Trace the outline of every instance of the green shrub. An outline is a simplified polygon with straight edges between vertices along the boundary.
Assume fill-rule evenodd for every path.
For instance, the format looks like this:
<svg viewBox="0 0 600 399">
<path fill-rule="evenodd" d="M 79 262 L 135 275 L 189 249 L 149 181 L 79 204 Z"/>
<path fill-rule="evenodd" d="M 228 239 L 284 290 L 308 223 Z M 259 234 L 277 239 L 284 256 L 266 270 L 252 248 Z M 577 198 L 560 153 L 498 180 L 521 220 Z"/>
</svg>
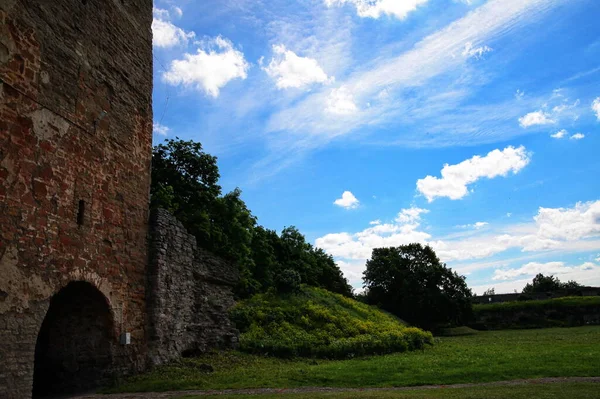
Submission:
<svg viewBox="0 0 600 399">
<path fill-rule="evenodd" d="M 401 320 L 378 309 L 343 296 L 317 288 L 303 286 L 299 291 L 290 295 L 280 296 L 273 292 L 257 295 L 236 305 L 231 312 L 231 317 L 240 331 L 240 350 L 251 353 L 282 357 L 352 358 L 358 356 L 389 353 L 420 349 L 434 342 L 431 333 L 412 327 L 407 327 Z"/>
<path fill-rule="evenodd" d="M 300 290 L 301 281 L 301 277 L 299 273 L 295 270 L 291 269 L 285 269 L 276 277 L 275 282 L 276 288 L 278 292 L 283 293 L 289 293 L 296 292 Z"/>
<path fill-rule="evenodd" d="M 490 304 L 475 304 L 473 308 L 476 322 L 472 326 L 473 328 L 489 330 L 504 329 L 562 327 L 569 327 L 590 324 L 600 324 L 600 296 L 586 297 L 578 296 L 574 297 L 566 297 L 544 300 L 519 301 Z"/>
</svg>

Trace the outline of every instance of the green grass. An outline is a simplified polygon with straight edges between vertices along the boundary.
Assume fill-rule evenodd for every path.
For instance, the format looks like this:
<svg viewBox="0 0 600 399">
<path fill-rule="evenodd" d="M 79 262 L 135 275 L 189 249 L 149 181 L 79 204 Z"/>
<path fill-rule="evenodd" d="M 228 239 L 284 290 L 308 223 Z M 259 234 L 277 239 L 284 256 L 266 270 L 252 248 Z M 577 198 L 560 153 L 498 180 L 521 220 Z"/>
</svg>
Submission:
<svg viewBox="0 0 600 399">
<path fill-rule="evenodd" d="M 344 399 L 348 398 L 357 399 L 459 399 L 529 399 L 533 398 L 540 399 L 587 399 L 600 398 L 600 383 L 552 383 L 539 385 L 531 384 L 508 386 L 453 388 L 443 388 L 430 390 L 361 392 L 354 391 L 350 392 L 315 392 L 283 395 L 279 394 L 247 395 L 190 396 L 182 396 L 181 399 L 248 399 L 252 398 L 263 399 L 285 398 L 294 399 Z"/>
<path fill-rule="evenodd" d="M 274 293 L 259 294 L 237 304 L 231 312 L 231 317 L 240 331 L 240 350 L 245 352 L 291 358 L 297 356 L 336 359 L 376 354 L 383 354 L 420 349 L 434 341 L 431 333 L 412 327 L 408 327 L 399 319 L 376 308 L 322 289 L 304 286 L 301 292 L 291 295 L 280 296 Z"/>
<path fill-rule="evenodd" d="M 348 387 L 385 387 L 487 382 L 528 378 L 584 376 L 600 376 L 600 326 L 528 330 L 485 331 L 474 335 L 437 338 L 434 346 L 421 351 L 336 361 L 318 361 L 307 359 L 285 360 L 232 352 L 209 355 L 196 359 L 184 359 L 181 363 L 157 368 L 150 373 L 132 378 L 112 391 L 117 392 L 134 392 L 196 389 L 275 388 L 287 388 L 307 386 Z M 211 374 L 204 374 L 198 371 L 197 366 L 202 363 L 210 363 L 216 370 Z"/>
</svg>

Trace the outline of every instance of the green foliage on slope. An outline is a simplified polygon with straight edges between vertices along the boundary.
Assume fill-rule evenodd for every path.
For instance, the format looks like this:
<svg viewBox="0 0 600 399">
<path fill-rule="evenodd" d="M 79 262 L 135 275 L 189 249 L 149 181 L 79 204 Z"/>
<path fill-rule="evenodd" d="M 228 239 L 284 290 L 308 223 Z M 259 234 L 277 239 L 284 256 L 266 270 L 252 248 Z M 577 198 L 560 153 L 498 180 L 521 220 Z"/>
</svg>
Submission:
<svg viewBox="0 0 600 399">
<path fill-rule="evenodd" d="M 290 270 L 297 273 L 302 283 L 322 288 L 348 296 L 352 296 L 352 288 L 331 256 L 307 242 L 302 234 L 293 226 L 285 227 L 280 234 L 258 225 L 257 220 L 240 196 L 242 191 L 237 188 L 223 196 L 219 180 L 220 176 L 216 158 L 205 152 L 200 143 L 177 139 L 168 140 L 154 147 L 152 162 L 151 207 L 168 209 L 197 239 L 198 245 L 237 264 L 240 270 L 241 279 L 236 291 L 238 297 L 248 297 L 256 293 L 266 291 L 290 274 Z"/>
<path fill-rule="evenodd" d="M 327 358 L 347 358 L 366 355 L 399 352 L 424 348 L 428 344 L 433 344 L 432 334 L 416 328 L 407 326 L 398 319 L 378 309 L 346 297 L 313 287 L 303 286 L 300 292 L 281 296 L 272 291 L 257 295 L 236 305 L 231 312 L 231 317 L 240 331 L 240 349 L 245 352 L 283 357 L 293 357 L 297 356 Z"/>
</svg>

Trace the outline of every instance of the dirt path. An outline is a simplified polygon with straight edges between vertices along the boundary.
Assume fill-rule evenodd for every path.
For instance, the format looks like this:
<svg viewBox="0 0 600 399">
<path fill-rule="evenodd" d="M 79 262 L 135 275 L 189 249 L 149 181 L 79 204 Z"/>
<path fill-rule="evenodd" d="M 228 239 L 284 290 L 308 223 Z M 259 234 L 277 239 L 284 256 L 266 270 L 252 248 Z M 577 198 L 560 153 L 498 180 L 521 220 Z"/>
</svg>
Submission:
<svg viewBox="0 0 600 399">
<path fill-rule="evenodd" d="M 102 395 L 100 394 L 88 394 L 71 397 L 71 399 L 163 399 L 180 397 L 186 395 L 222 395 L 249 394 L 253 395 L 262 394 L 280 394 L 322 392 L 389 391 L 428 390 L 446 388 L 461 388 L 491 386 L 509 386 L 529 384 L 546 384 L 566 382 L 587 382 L 600 383 L 600 377 L 565 377 L 563 378 L 547 378 L 514 380 L 482 383 L 476 383 L 445 385 L 430 385 L 411 387 L 379 388 L 342 388 L 320 387 L 305 387 L 285 389 L 269 388 L 245 389 L 211 390 L 176 391 L 162 392 L 134 393 Z"/>
</svg>

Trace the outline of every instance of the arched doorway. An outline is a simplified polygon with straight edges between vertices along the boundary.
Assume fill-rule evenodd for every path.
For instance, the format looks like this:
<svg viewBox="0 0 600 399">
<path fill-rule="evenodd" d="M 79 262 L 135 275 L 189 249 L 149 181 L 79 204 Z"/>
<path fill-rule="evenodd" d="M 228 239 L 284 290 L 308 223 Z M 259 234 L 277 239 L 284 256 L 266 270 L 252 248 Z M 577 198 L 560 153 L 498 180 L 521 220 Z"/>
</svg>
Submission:
<svg viewBox="0 0 600 399">
<path fill-rule="evenodd" d="M 49 308 L 40 330 L 37 340 L 35 354 L 33 397 L 37 398 L 59 394 L 82 392 L 97 386 L 109 380 L 112 362 L 113 338 L 113 322 L 107 300 L 99 290 L 87 282 L 77 281 L 69 284 L 52 297 Z"/>
</svg>

